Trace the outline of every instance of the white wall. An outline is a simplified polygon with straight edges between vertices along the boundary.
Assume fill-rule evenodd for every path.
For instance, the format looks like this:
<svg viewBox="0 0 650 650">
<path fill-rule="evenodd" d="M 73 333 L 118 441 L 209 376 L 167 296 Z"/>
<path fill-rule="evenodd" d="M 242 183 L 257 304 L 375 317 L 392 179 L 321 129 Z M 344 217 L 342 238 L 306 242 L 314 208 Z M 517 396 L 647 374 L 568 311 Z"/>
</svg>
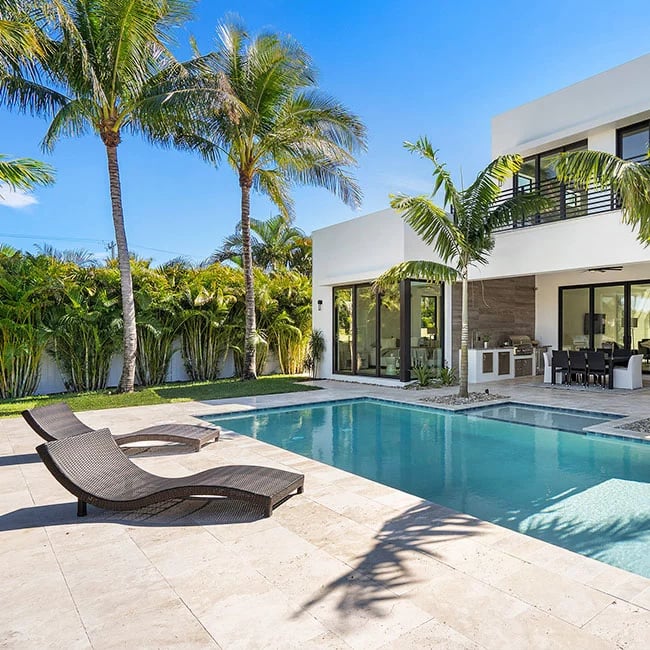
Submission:
<svg viewBox="0 0 650 650">
<path fill-rule="evenodd" d="M 35 395 L 65 392 L 65 386 L 60 372 L 53 359 L 49 354 L 45 353 L 42 357 L 40 369 L 41 376 Z M 172 356 L 166 382 L 177 382 L 190 381 L 185 369 L 182 357 L 177 344 L 177 348 Z M 120 354 L 113 357 L 106 387 L 115 387 L 119 383 L 122 367 L 122 356 Z M 228 352 L 219 377 L 225 378 L 234 376 L 234 364 L 232 352 Z M 274 374 L 279 372 L 279 365 L 274 355 L 270 353 L 265 367 L 264 374 Z"/>
<path fill-rule="evenodd" d="M 648 54 L 548 95 L 496 116 L 492 119 L 492 157 L 505 153 L 529 153 L 547 148 L 549 143 L 565 143 L 585 137 L 591 131 L 609 124 L 614 128 L 623 124 L 629 124 L 649 116 L 650 110 L 646 80 L 650 77 L 650 54 Z"/>
<path fill-rule="evenodd" d="M 620 211 L 615 211 L 496 233 L 495 244 L 487 265 L 474 268 L 470 275 L 471 279 L 483 279 L 554 272 L 570 269 L 588 268 L 644 262 L 650 259 L 650 250 L 639 243 L 631 227 L 622 223 Z"/>
</svg>

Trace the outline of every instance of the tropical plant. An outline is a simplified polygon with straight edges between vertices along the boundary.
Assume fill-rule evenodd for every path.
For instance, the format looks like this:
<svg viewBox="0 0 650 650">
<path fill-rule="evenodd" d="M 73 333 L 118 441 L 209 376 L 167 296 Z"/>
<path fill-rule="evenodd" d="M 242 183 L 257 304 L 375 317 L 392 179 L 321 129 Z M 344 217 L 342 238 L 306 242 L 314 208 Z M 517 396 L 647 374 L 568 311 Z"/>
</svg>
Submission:
<svg viewBox="0 0 650 650">
<path fill-rule="evenodd" d="M 54 302 L 57 285 L 57 269 L 48 259 L 23 254 L 3 245 L 0 251 L 0 399 L 23 397 L 35 393 L 40 377 L 40 362 L 49 339 L 49 331 L 44 322 L 48 311 Z"/>
<path fill-rule="evenodd" d="M 300 229 L 293 225 L 293 218 L 281 214 L 264 221 L 250 218 L 252 261 L 253 265 L 263 269 L 268 272 L 273 272 L 285 269 L 296 270 L 306 275 L 311 275 L 311 239 Z M 230 261 L 242 267 L 242 242 L 241 223 L 236 226 L 236 232 L 225 239 L 221 247 L 208 259 L 209 263 Z"/>
<path fill-rule="evenodd" d="M 650 155 L 644 160 L 637 162 L 624 160 L 612 154 L 600 151 L 582 150 L 559 154 L 556 161 L 556 169 L 558 180 L 564 183 L 571 183 L 585 190 L 593 189 L 598 190 L 610 189 L 619 201 L 624 222 L 639 230 L 637 235 L 640 242 L 647 245 L 650 241 Z"/>
<path fill-rule="evenodd" d="M 82 267 L 91 267 L 98 266 L 98 260 L 93 253 L 84 249 L 73 249 L 59 250 L 46 242 L 40 245 L 36 244 L 35 247 L 39 254 L 49 257 L 60 262 L 71 262 L 76 265 Z"/>
<path fill-rule="evenodd" d="M 307 359 L 306 364 L 314 379 L 318 377 L 318 372 L 320 364 L 322 360 L 326 345 L 325 342 L 325 338 L 322 330 L 314 329 L 311 333 L 309 338 Z"/>
<path fill-rule="evenodd" d="M 119 271 L 109 268 L 81 268 L 69 263 L 69 269 L 63 290 L 61 303 L 48 314 L 51 337 L 50 352 L 61 372 L 67 390 L 75 392 L 95 391 L 106 387 L 113 355 L 119 350 L 122 325 L 119 312 Z"/>
<path fill-rule="evenodd" d="M 454 369 L 445 364 L 440 368 L 437 379 L 438 378 L 442 386 L 447 386 L 454 385 L 458 380 L 455 373 Z"/>
<path fill-rule="evenodd" d="M 138 342 L 136 360 L 136 382 L 143 386 L 160 385 L 166 381 L 172 357 L 175 351 L 174 345 L 180 324 L 181 300 L 181 292 L 178 286 L 177 267 L 169 264 L 157 269 L 152 269 L 148 262 L 132 261 L 134 292 L 136 306 Z"/>
<path fill-rule="evenodd" d="M 309 278 L 295 271 L 279 272 L 267 277 L 258 269 L 255 276 L 256 298 L 260 306 L 258 317 L 260 328 L 265 334 L 271 349 L 275 355 L 282 373 L 287 374 L 298 374 L 303 371 L 309 336 L 312 324 L 311 317 L 311 284 Z"/>
<path fill-rule="evenodd" d="M 243 28 L 234 24 L 224 24 L 219 27 L 220 42 L 215 56 L 210 58 L 210 74 L 206 74 L 206 83 L 225 92 L 229 99 L 226 110 L 221 103 L 198 131 L 190 133 L 186 130 L 179 132 L 177 141 L 200 152 L 208 161 L 217 162 L 223 155 L 237 174 L 241 193 L 241 221 L 242 259 L 245 282 L 245 355 L 243 379 L 256 379 L 256 318 L 251 239 L 250 196 L 252 188 L 267 195 L 286 217 L 293 212 L 289 188 L 292 183 L 323 187 L 337 195 L 348 205 L 358 206 L 361 195 L 358 186 L 346 172 L 346 167 L 355 163 L 354 153 L 365 147 L 365 128 L 359 119 L 334 100 L 317 91 L 315 72 L 307 54 L 295 41 L 271 33 L 250 38 Z"/>
<path fill-rule="evenodd" d="M 519 155 L 504 155 L 494 160 L 481 172 L 467 189 L 457 189 L 445 165 L 437 161 L 437 155 L 427 138 L 421 138 L 414 144 L 405 142 L 406 149 L 432 162 L 434 183 L 432 195 L 410 196 L 400 194 L 391 196 L 391 206 L 436 254 L 442 262 L 427 260 L 403 262 L 390 268 L 376 280 L 376 287 L 382 288 L 408 278 L 437 282 L 443 281 L 452 282 L 460 280 L 462 284 L 461 337 L 459 379 L 459 396 L 468 397 L 468 279 L 470 266 L 486 263 L 494 244 L 492 235 L 495 229 L 509 223 L 514 219 L 527 217 L 548 207 L 548 200 L 536 193 L 517 194 L 499 202 L 504 181 L 519 170 L 523 161 Z M 443 207 L 438 207 L 432 199 L 442 187 L 443 193 Z"/>
<path fill-rule="evenodd" d="M 199 64 L 180 65 L 169 51 L 173 29 L 187 19 L 194 0 L 37 0 L 8 2 L 3 3 L 4 14 L 30 37 L 32 57 L 17 55 L 9 58 L 9 68 L 0 77 L 0 99 L 9 107 L 53 117 L 43 142 L 44 148 L 51 150 L 62 136 L 78 136 L 90 131 L 99 136 L 104 144 L 107 158 L 112 212 L 119 265 L 123 322 L 123 370 L 119 385 L 120 391 L 133 391 L 137 342 L 134 299 L 123 211 L 121 184 L 117 152 L 124 131 L 143 133 L 148 139 L 166 142 L 171 122 L 176 126 L 188 120 L 191 108 L 196 106 L 197 96 L 205 94 L 204 89 L 194 88 L 190 71 Z"/>
<path fill-rule="evenodd" d="M 218 379 L 230 344 L 232 330 L 232 310 L 237 300 L 232 273 L 228 274 L 226 269 L 218 265 L 214 265 L 192 275 L 182 292 L 179 330 L 181 337 L 181 350 L 187 372 L 192 381 L 209 381 Z"/>
<path fill-rule="evenodd" d="M 426 387 L 430 385 L 435 377 L 435 372 L 425 363 L 420 362 L 414 364 L 411 369 L 411 371 L 415 377 L 417 382 L 418 386 L 422 387 Z"/>
</svg>

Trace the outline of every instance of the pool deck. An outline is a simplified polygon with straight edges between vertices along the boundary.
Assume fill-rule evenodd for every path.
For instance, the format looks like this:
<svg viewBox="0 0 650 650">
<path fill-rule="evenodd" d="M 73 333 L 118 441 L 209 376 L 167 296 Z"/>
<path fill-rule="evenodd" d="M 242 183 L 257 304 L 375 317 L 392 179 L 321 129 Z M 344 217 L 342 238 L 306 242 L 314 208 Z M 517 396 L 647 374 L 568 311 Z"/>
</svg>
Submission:
<svg viewBox="0 0 650 650">
<path fill-rule="evenodd" d="M 142 468 L 174 477 L 229 463 L 263 464 L 305 473 L 305 493 L 288 499 L 268 520 L 250 506 L 197 499 L 151 507 L 131 513 L 112 513 L 89 507 L 87 518 L 77 519 L 72 496 L 52 478 L 33 451 L 40 439 L 19 419 L 0 422 L 0 646 L 15 648 L 203 647 L 210 648 L 540 648 L 647 648 L 650 635 L 650 580 L 449 509 L 250 438 L 227 432 L 197 453 L 165 446 L 147 448 L 132 457 Z M 82 418 L 92 426 L 110 426 L 115 434 L 162 422 L 193 422 L 196 415 L 364 396 L 416 402 L 429 393 L 351 383 L 320 381 L 321 391 L 207 402 L 191 402 L 83 413 Z M 515 401 L 630 415 L 635 419 L 650 417 L 650 389 L 619 391 L 545 389 L 522 379 L 470 387 L 508 395 Z"/>
</svg>

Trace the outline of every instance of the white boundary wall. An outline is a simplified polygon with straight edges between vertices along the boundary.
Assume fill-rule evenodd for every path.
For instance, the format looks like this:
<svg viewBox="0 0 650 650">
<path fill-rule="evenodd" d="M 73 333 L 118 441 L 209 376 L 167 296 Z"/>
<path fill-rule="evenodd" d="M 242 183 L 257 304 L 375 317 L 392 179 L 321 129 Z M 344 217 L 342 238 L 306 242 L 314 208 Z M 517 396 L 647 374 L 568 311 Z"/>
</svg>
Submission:
<svg viewBox="0 0 650 650">
<path fill-rule="evenodd" d="M 40 395 L 66 392 L 61 374 L 51 355 L 46 352 L 42 357 L 40 369 L 40 380 L 35 394 Z M 189 381 L 178 344 L 171 360 L 166 382 L 178 382 Z M 122 355 L 114 355 L 111 364 L 107 387 L 116 387 L 119 381 L 122 367 Z M 234 365 L 232 352 L 228 352 L 220 374 L 221 378 L 233 377 L 234 373 Z M 265 368 L 265 374 L 274 374 L 279 372 L 279 366 L 274 355 L 270 353 Z"/>
</svg>

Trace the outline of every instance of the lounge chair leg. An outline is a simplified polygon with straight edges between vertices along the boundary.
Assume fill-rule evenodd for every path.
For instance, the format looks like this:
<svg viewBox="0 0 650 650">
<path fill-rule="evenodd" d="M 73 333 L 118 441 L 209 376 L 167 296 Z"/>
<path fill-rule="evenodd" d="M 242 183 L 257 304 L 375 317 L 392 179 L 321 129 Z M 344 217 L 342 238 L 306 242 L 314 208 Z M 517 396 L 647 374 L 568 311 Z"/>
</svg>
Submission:
<svg viewBox="0 0 650 650">
<path fill-rule="evenodd" d="M 269 499 L 269 503 L 266 505 L 265 510 L 265 517 L 269 518 L 270 516 L 271 518 L 273 510 L 273 506 Z"/>
<path fill-rule="evenodd" d="M 297 494 L 302 494 L 304 491 L 304 485 L 301 486 L 297 488 Z"/>
<path fill-rule="evenodd" d="M 85 502 L 80 499 L 78 500 L 77 509 L 77 515 L 78 517 L 82 517 L 87 515 L 87 506 L 86 502 Z"/>
</svg>

